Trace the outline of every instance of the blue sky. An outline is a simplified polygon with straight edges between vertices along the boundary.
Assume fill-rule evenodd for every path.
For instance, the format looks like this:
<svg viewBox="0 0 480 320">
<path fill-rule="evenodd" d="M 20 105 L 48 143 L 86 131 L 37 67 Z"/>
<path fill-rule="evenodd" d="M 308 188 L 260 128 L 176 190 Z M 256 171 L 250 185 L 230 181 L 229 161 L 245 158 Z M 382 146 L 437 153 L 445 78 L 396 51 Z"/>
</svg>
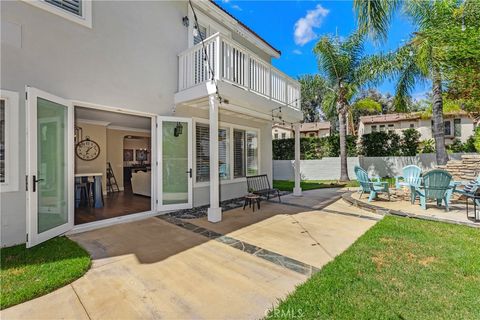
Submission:
<svg viewBox="0 0 480 320">
<path fill-rule="evenodd" d="M 218 3 L 283 53 L 279 59 L 274 59 L 273 64 L 282 71 L 293 77 L 304 74 L 318 72 L 316 60 L 312 50 L 318 38 L 326 34 L 337 34 L 341 36 L 346 36 L 354 30 L 356 25 L 355 18 L 351 1 L 253 1 L 231 0 L 217 0 Z M 366 53 L 394 50 L 406 40 L 414 29 L 408 19 L 398 14 L 394 19 L 389 31 L 388 40 L 384 43 L 375 45 L 368 43 L 366 47 Z M 421 98 L 429 88 L 419 83 L 412 94 L 414 98 Z M 394 84 L 387 81 L 377 88 L 382 92 L 394 93 Z"/>
</svg>

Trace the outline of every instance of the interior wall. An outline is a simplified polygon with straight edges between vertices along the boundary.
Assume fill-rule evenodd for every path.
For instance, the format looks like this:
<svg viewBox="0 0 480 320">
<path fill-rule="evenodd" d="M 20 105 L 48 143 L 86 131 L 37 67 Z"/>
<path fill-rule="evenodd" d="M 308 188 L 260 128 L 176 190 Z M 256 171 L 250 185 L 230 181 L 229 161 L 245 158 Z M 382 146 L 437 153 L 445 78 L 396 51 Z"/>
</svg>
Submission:
<svg viewBox="0 0 480 320">
<path fill-rule="evenodd" d="M 75 154 L 75 174 L 80 173 L 102 173 L 102 188 L 104 193 L 106 193 L 106 173 L 107 151 L 107 130 L 106 126 L 84 123 L 80 121 L 76 121 L 76 125 L 82 127 L 82 135 L 85 140 L 87 136 L 98 144 L 100 148 L 100 152 L 98 157 L 91 161 L 85 161 L 81 159 Z"/>
<path fill-rule="evenodd" d="M 112 129 L 107 129 L 107 161 L 110 162 L 120 190 L 123 190 L 124 185 L 123 182 L 123 152 L 124 140 L 125 136 L 133 135 L 136 136 L 151 137 L 151 133 L 149 132 L 132 131 Z"/>
</svg>

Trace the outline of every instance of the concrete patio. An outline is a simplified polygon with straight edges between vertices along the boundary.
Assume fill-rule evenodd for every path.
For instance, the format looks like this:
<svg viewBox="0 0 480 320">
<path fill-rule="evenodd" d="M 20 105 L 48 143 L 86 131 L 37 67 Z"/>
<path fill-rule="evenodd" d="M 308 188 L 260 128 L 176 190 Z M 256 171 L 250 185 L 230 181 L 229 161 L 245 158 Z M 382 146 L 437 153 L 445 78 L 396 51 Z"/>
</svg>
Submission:
<svg viewBox="0 0 480 320">
<path fill-rule="evenodd" d="M 392 197 L 390 201 L 382 194 L 375 200 L 368 203 L 368 195 L 364 195 L 360 200 L 360 195 L 357 191 L 350 194 L 344 194 L 343 197 L 346 201 L 362 209 L 380 213 L 390 213 L 396 215 L 401 215 L 424 219 L 431 220 L 435 220 L 450 223 L 461 224 L 476 227 L 480 227 L 480 221 L 474 219 L 473 204 L 469 201 L 469 218 L 467 215 L 466 206 L 464 200 L 450 204 L 448 213 L 443 206 L 439 207 L 438 208 L 434 202 L 427 202 L 427 211 L 421 208 L 417 199 L 416 203 L 412 205 L 408 199 Z M 476 210 L 480 210 L 478 206 Z"/>
<path fill-rule="evenodd" d="M 206 319 L 217 318 L 247 319 L 262 318 L 269 309 L 317 270 L 346 249 L 360 236 L 379 220 L 381 216 L 353 207 L 338 199 L 341 193 L 338 189 L 306 191 L 300 199 L 289 195 L 282 198 L 283 203 L 263 202 L 260 212 L 240 208 L 225 212 L 222 222 L 215 224 L 207 223 L 206 218 L 179 221 L 163 216 L 115 226 L 70 236 L 89 251 L 93 259 L 93 266 L 84 277 L 50 294 L 2 311 L 2 319 L 30 318 L 43 319 L 75 318 L 79 319 L 156 318 L 178 319 L 193 318 Z"/>
</svg>

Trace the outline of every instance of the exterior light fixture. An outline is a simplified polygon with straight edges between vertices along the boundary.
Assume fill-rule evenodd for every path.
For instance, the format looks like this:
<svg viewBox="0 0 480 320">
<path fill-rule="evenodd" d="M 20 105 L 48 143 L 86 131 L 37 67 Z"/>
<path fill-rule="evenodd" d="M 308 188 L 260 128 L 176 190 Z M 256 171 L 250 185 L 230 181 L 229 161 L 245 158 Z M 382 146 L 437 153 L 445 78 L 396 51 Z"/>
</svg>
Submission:
<svg viewBox="0 0 480 320">
<path fill-rule="evenodd" d="M 196 37 L 199 35 L 198 27 L 196 24 L 193 29 L 193 36 Z"/>
<path fill-rule="evenodd" d="M 175 128 L 174 129 L 174 136 L 177 137 L 182 134 L 183 130 L 183 127 L 181 123 L 179 122 L 177 122 L 177 124 Z"/>
<path fill-rule="evenodd" d="M 185 27 L 189 27 L 189 20 L 188 16 L 184 16 L 182 19 L 182 22 Z"/>
</svg>

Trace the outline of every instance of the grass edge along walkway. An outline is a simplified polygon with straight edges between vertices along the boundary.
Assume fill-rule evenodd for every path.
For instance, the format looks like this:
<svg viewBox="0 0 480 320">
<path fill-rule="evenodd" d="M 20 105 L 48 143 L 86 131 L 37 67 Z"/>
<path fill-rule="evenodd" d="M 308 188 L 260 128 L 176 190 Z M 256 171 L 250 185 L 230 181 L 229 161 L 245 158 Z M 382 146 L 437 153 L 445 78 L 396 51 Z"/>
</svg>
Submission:
<svg viewBox="0 0 480 320">
<path fill-rule="evenodd" d="M 4 309 L 11 306 L 24 302 L 51 292 L 70 283 L 79 278 L 87 272 L 91 265 L 91 260 L 87 251 L 86 251 L 76 243 L 66 237 L 56 237 L 31 248 L 27 249 L 24 244 L 0 249 L 1 260 L 0 273 L 0 281 L 1 285 L 0 296 L 0 309 Z"/>
<path fill-rule="evenodd" d="M 467 319 L 480 319 L 480 230 L 457 225 L 398 217 L 386 216 L 362 236 L 348 249 L 325 266 L 269 312 L 267 319 Z"/>
</svg>

